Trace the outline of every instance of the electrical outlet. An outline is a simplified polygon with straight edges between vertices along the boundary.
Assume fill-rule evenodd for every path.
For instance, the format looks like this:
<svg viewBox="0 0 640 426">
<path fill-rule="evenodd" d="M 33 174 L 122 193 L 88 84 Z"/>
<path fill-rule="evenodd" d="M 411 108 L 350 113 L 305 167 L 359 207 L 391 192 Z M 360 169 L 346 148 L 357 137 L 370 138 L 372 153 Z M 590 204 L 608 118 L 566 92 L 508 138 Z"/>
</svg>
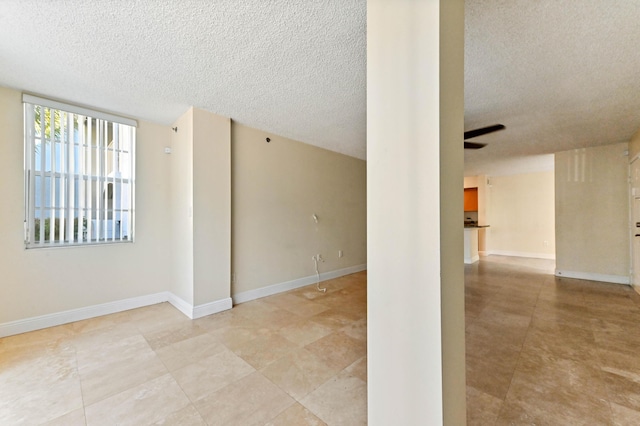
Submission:
<svg viewBox="0 0 640 426">
<path fill-rule="evenodd" d="M 543 243 L 544 248 L 545 247 L 548 247 L 549 245 L 549 243 L 546 239 Z"/>
<path fill-rule="evenodd" d="M 338 258 L 342 258 L 343 256 L 343 252 L 342 250 L 338 250 Z"/>
</svg>

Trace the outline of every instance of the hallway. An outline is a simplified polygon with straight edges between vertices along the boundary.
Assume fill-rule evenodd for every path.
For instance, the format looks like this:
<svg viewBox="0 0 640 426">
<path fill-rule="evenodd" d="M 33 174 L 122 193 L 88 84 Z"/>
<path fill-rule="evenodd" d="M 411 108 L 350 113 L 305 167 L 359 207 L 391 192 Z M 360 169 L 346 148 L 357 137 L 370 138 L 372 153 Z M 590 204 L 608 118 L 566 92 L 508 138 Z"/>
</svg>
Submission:
<svg viewBox="0 0 640 426">
<path fill-rule="evenodd" d="M 640 424 L 640 301 L 640 296 L 628 286 L 553 277 L 554 261 L 490 256 L 475 264 L 465 266 L 466 316 L 467 414 L 468 425 L 576 425 L 623 425 Z"/>
</svg>

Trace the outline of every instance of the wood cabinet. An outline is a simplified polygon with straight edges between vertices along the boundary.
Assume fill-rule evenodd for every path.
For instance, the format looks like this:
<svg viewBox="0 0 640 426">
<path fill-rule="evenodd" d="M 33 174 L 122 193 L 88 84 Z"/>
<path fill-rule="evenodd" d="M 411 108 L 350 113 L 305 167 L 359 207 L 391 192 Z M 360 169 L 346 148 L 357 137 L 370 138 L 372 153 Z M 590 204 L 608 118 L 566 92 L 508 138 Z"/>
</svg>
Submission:
<svg viewBox="0 0 640 426">
<path fill-rule="evenodd" d="M 478 188 L 464 188 L 464 212 L 471 211 L 478 211 Z"/>
</svg>

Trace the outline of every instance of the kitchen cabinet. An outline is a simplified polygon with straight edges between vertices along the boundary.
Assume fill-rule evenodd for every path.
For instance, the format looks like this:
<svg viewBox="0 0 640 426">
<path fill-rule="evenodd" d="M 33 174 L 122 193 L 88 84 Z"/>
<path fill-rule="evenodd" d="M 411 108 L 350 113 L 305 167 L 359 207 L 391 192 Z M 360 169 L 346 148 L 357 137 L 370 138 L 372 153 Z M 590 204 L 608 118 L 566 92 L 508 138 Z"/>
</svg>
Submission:
<svg viewBox="0 0 640 426">
<path fill-rule="evenodd" d="M 464 188 L 464 212 L 471 211 L 478 211 L 478 188 Z"/>
</svg>

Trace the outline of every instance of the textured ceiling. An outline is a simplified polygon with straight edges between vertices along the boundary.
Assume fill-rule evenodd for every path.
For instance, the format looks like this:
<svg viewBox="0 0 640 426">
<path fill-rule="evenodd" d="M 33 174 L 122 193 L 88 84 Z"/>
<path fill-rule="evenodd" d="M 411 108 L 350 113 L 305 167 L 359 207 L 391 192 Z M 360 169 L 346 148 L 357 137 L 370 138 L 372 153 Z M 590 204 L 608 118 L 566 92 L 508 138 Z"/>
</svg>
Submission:
<svg viewBox="0 0 640 426">
<path fill-rule="evenodd" d="M 191 105 L 223 115 L 250 126 L 360 158 L 366 156 L 366 0 L 220 0 L 216 1 L 104 0 L 0 0 L 0 85 L 11 87 L 169 125 Z M 552 152 L 627 141 L 640 125 L 640 0 L 562 2 L 557 0 L 466 0 L 465 99 L 465 130 L 502 122 L 508 129 L 472 140 L 489 144 L 479 151 L 465 151 L 465 175 L 519 173 L 552 168 Z"/>
<path fill-rule="evenodd" d="M 2 0 L 0 4 L 0 84 L 169 125 L 191 105 L 231 118 L 240 123 L 360 158 L 365 158 L 366 121 L 366 2 L 361 0 L 326 0 L 320 1 L 270 0 L 165 1 L 155 0 L 68 0 L 64 1 Z"/>
<path fill-rule="evenodd" d="M 640 128 L 640 0 L 600 0 L 563 1 L 553 0 L 466 0 L 465 5 L 465 130 L 497 123 L 506 124 L 506 130 L 472 140 L 489 144 L 478 151 L 465 150 L 465 175 L 486 174 L 503 174 L 553 167 L 552 156 L 538 156 L 571 149 L 629 141 L 634 132 Z"/>
</svg>

